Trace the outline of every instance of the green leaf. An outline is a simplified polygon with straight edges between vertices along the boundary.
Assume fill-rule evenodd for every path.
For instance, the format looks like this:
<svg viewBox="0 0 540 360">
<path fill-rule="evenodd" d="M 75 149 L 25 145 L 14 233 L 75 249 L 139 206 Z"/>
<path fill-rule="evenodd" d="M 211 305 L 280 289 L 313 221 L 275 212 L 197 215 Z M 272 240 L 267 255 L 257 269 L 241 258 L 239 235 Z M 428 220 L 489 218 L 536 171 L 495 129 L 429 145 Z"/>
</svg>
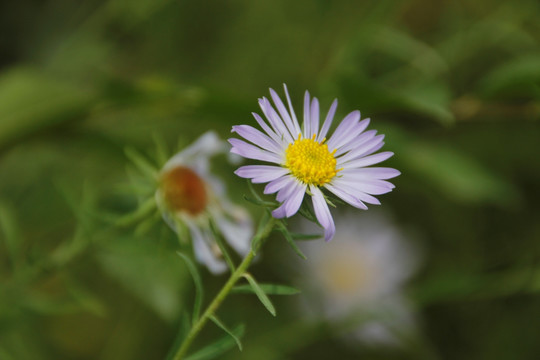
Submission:
<svg viewBox="0 0 540 360">
<path fill-rule="evenodd" d="M 145 157 L 140 154 L 134 149 L 129 147 L 124 150 L 126 155 L 133 163 L 141 173 L 153 179 L 157 179 L 158 169 L 148 161 Z"/>
<path fill-rule="evenodd" d="M 189 257 L 184 254 L 180 252 L 176 252 L 185 262 L 188 269 L 191 274 L 194 281 L 196 290 L 193 310 L 192 323 L 194 323 L 199 320 L 200 313 L 203 297 L 203 287 L 201 278 L 196 266 Z"/>
<path fill-rule="evenodd" d="M 256 281 L 250 274 L 246 273 L 242 276 L 247 279 L 254 292 L 257 296 L 258 298 L 268 311 L 274 316 L 276 316 L 276 312 L 275 308 L 270 300 L 264 291 Z"/>
<path fill-rule="evenodd" d="M 46 72 L 28 67 L 11 68 L 0 75 L 0 124 L 0 147 L 13 142 L 20 138 L 47 128 L 69 121 L 80 119 L 85 113 L 89 111 L 96 98 L 91 88 L 60 80 L 57 76 L 50 76 Z"/>
<path fill-rule="evenodd" d="M 173 360 L 176 354 L 184 339 L 190 331 L 190 322 L 188 314 L 185 311 L 181 313 L 180 320 L 179 329 L 174 340 L 174 342 L 169 351 L 165 359 L 168 360 Z"/>
<path fill-rule="evenodd" d="M 284 235 L 284 237 L 299 257 L 300 257 L 305 260 L 307 259 L 307 258 L 298 247 L 295 242 L 288 230 L 283 224 L 283 223 L 279 222 L 278 224 L 278 228 L 280 232 Z"/>
<path fill-rule="evenodd" d="M 264 212 L 259 222 L 258 227 L 256 233 L 252 241 L 251 247 L 254 252 L 256 248 L 257 250 L 259 245 L 259 244 L 262 239 L 261 234 L 264 228 L 269 220 L 271 215 L 270 216 L 269 212 Z"/>
<path fill-rule="evenodd" d="M 214 358 L 222 354 L 236 345 L 236 341 L 230 336 L 227 335 L 222 338 L 191 355 L 186 357 L 185 360 L 206 360 Z M 241 325 L 237 327 L 231 332 L 238 338 L 242 336 L 244 332 L 244 327 L 245 326 Z"/>
<path fill-rule="evenodd" d="M 137 221 L 138 221 L 147 216 L 157 208 L 157 204 L 154 196 L 148 198 L 148 199 L 141 203 L 135 211 L 131 213 L 121 217 L 115 221 L 115 226 L 128 226 L 132 224 Z"/>
<path fill-rule="evenodd" d="M 249 196 L 244 194 L 243 197 L 245 200 L 249 202 L 259 206 L 270 207 L 274 208 L 275 207 L 280 204 L 277 204 L 279 203 L 264 201 L 258 200 Z"/>
<path fill-rule="evenodd" d="M 19 266 L 22 260 L 21 255 L 21 238 L 19 232 L 19 227 L 12 209 L 1 203 L 0 204 L 0 234 L 4 234 L 3 238 L 7 252 L 13 267 Z"/>
<path fill-rule="evenodd" d="M 295 295 L 300 293 L 300 290 L 290 286 L 275 284 L 259 284 L 260 288 L 268 295 Z M 254 292 L 253 288 L 248 284 L 243 285 L 239 285 L 234 287 L 231 291 L 231 293 L 249 293 L 253 294 Z"/>
<path fill-rule="evenodd" d="M 238 336 L 237 336 L 222 323 L 215 315 L 211 315 L 210 318 L 214 323 L 232 337 L 235 341 L 240 351 L 242 351 L 242 344 Z"/>
</svg>

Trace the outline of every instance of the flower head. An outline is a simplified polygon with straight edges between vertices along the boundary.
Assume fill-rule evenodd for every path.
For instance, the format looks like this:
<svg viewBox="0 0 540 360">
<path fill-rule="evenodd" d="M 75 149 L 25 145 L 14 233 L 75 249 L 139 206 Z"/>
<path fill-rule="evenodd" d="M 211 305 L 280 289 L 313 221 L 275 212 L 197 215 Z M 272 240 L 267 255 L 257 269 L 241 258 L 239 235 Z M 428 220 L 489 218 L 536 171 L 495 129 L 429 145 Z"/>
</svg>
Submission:
<svg viewBox="0 0 540 360">
<path fill-rule="evenodd" d="M 303 122 L 301 128 L 292 106 L 286 86 L 284 86 L 288 109 L 274 90 L 270 88 L 270 93 L 275 106 L 266 98 L 259 99 L 259 104 L 266 120 L 254 112 L 253 115 L 264 133 L 248 125 L 233 126 L 232 130 L 249 142 L 234 138 L 228 140 L 232 146 L 231 152 L 235 153 L 244 157 L 271 163 L 276 165 L 252 165 L 242 166 L 235 172 L 238 176 L 251 179 L 253 183 L 268 183 L 264 190 L 265 194 L 277 193 L 276 198 L 282 205 L 273 211 L 273 216 L 279 218 L 293 216 L 299 209 L 306 193 L 311 194 L 314 211 L 318 221 L 325 228 L 325 237 L 327 241 L 334 237 L 335 227 L 325 196 L 321 190 L 323 188 L 356 208 L 367 210 L 366 204 L 381 204 L 373 195 L 385 194 L 393 189 L 394 185 L 385 180 L 397 176 L 401 173 L 393 168 L 375 167 L 367 167 L 385 160 L 392 156 L 391 152 L 374 153 L 382 147 L 384 135 L 377 135 L 375 130 L 365 131 L 369 123 L 369 119 L 361 120 L 360 111 L 353 111 L 342 120 L 329 138 L 327 138 L 337 107 L 337 99 L 333 102 L 324 121 L 320 127 L 318 98 L 310 98 L 309 92 L 305 92 Z"/>
<path fill-rule="evenodd" d="M 324 314 L 328 320 L 337 321 L 354 318 L 355 315 L 360 315 L 359 327 L 353 331 L 357 338 L 374 343 L 379 342 L 392 343 L 395 337 L 389 329 L 394 328 L 404 331 L 413 327 L 413 316 L 403 293 L 404 286 L 417 269 L 419 261 L 418 249 L 409 243 L 402 232 L 382 213 L 374 212 L 360 218 L 351 214 L 340 214 L 336 222 L 340 231 L 336 236 L 337 240 L 322 248 L 313 241 L 302 243 L 302 249 L 310 260 L 302 271 L 303 275 L 298 281 L 314 294 L 308 299 L 315 299 L 320 302 L 320 308 L 315 305 L 316 315 Z"/>
<path fill-rule="evenodd" d="M 244 209 L 229 202 L 225 195 L 224 186 L 218 179 L 212 176 L 209 170 L 209 157 L 226 151 L 226 145 L 214 132 L 207 132 L 191 145 L 175 155 L 165 163 L 159 174 L 159 187 L 155 194 L 156 200 L 165 220 L 175 231 L 179 232 L 183 229 L 188 230 L 192 238 L 195 255 L 198 261 L 206 265 L 211 272 L 216 274 L 224 272 L 227 268 L 210 225 L 212 220 L 226 240 L 239 254 L 244 255 L 249 251 L 253 230 L 251 218 Z"/>
</svg>

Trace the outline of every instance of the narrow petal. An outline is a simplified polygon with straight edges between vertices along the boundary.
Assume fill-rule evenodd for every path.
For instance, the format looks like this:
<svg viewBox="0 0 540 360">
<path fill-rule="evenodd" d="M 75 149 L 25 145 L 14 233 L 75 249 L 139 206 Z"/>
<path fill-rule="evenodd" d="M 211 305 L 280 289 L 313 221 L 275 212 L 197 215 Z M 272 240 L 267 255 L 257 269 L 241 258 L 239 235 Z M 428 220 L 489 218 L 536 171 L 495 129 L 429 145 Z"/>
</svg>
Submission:
<svg viewBox="0 0 540 360">
<path fill-rule="evenodd" d="M 332 149 L 338 149 L 350 143 L 355 141 L 364 130 L 365 130 L 369 123 L 370 119 L 366 119 L 359 122 L 354 123 L 350 126 L 346 128 L 339 134 L 336 128 L 336 133 L 333 134 L 329 141 L 329 147 L 332 147 Z M 360 115 L 358 111 L 358 120 Z"/>
<path fill-rule="evenodd" d="M 211 249 L 209 245 L 213 240 L 208 233 L 203 233 L 196 225 L 192 224 L 188 224 L 190 231 L 192 237 L 195 257 L 199 263 L 203 264 L 214 274 L 218 274 L 222 273 L 227 269 L 226 264 L 222 261 L 216 258 Z"/>
<path fill-rule="evenodd" d="M 357 138 L 342 146 L 338 149 L 335 155 L 336 157 L 340 155 L 355 149 L 360 146 L 364 144 L 374 138 L 378 131 L 374 130 L 369 130 L 360 134 Z"/>
<path fill-rule="evenodd" d="M 340 139 L 347 135 L 351 130 L 357 124 L 360 119 L 360 112 L 357 110 L 350 113 L 343 119 L 334 132 L 328 141 L 328 145 L 329 149 L 334 149 L 336 148 L 335 144 L 340 141 Z"/>
<path fill-rule="evenodd" d="M 311 129 L 310 135 L 310 139 L 313 135 L 317 136 L 319 128 L 319 104 L 318 99 L 314 97 L 311 103 L 311 108 L 310 112 L 311 124 L 310 131 Z"/>
<path fill-rule="evenodd" d="M 324 229 L 324 235 L 326 241 L 330 241 L 333 237 L 335 233 L 335 225 L 331 214 L 327 204 L 322 193 L 320 189 L 315 186 L 310 185 L 310 190 L 313 195 L 312 200 L 315 213 L 317 219 Z"/>
<path fill-rule="evenodd" d="M 263 192 L 265 194 L 271 194 L 276 192 L 280 190 L 284 187 L 295 181 L 293 177 L 289 175 L 286 175 L 282 177 L 268 183 L 265 188 Z"/>
<path fill-rule="evenodd" d="M 325 138 L 332 123 L 337 107 L 338 103 L 337 99 L 335 99 L 332 104 L 327 115 L 320 132 L 317 138 L 317 141 L 320 142 Z"/>
<path fill-rule="evenodd" d="M 335 181 L 334 184 L 336 186 L 346 186 L 357 189 L 365 193 L 375 195 L 379 195 L 384 194 L 390 191 L 396 187 L 389 182 L 382 180 L 374 180 L 376 179 L 368 180 L 362 180 L 350 177 L 343 176 L 343 177 Z"/>
<path fill-rule="evenodd" d="M 232 127 L 232 132 L 235 132 L 242 137 L 252 143 L 258 146 L 267 150 L 275 153 L 279 155 L 283 155 L 283 148 L 280 143 L 278 143 L 273 140 L 267 135 L 264 134 L 251 126 L 247 125 L 238 125 Z"/>
<path fill-rule="evenodd" d="M 393 156 L 393 152 L 383 152 L 381 153 L 380 153 L 364 157 L 363 158 L 348 162 L 348 163 L 344 164 L 345 169 L 359 168 L 369 166 L 383 161 Z"/>
<path fill-rule="evenodd" d="M 270 89 L 271 96 L 281 116 L 290 132 L 295 139 L 300 132 L 299 128 L 295 127 L 294 121 L 292 119 L 289 113 L 285 107 L 281 99 L 277 93 L 272 89 Z"/>
<path fill-rule="evenodd" d="M 401 173 L 397 170 L 392 168 L 382 167 L 371 167 L 367 168 L 350 169 L 344 170 L 339 174 L 343 175 L 348 174 L 359 177 L 363 179 L 380 179 L 384 180 L 393 178 L 399 176 Z"/>
<path fill-rule="evenodd" d="M 265 116 L 268 120 L 271 126 L 275 132 L 279 135 L 283 136 L 288 142 L 292 142 L 292 137 L 290 133 L 285 125 L 283 121 L 275 111 L 267 98 L 263 97 L 262 99 L 259 99 L 259 105 Z"/>
<path fill-rule="evenodd" d="M 226 217 L 216 211 L 213 215 L 218 227 L 226 240 L 235 250 L 239 255 L 246 255 L 250 249 L 251 239 L 253 235 L 253 225 L 250 217 L 244 209 L 230 204 L 224 204 L 225 211 L 227 212 L 228 217 Z"/>
<path fill-rule="evenodd" d="M 234 173 L 238 176 L 245 178 L 251 178 L 253 183 L 263 183 L 270 182 L 288 173 L 290 171 L 285 168 L 276 166 L 260 165 L 248 165 L 238 168 Z"/>
<path fill-rule="evenodd" d="M 380 135 L 375 137 L 364 144 L 358 146 L 347 153 L 338 159 L 338 166 L 352 160 L 358 159 L 371 154 L 379 150 L 384 144 L 383 140 L 385 135 Z"/>
<path fill-rule="evenodd" d="M 303 124 L 304 128 L 303 135 L 304 138 L 311 138 L 311 128 L 310 107 L 310 96 L 308 91 L 305 92 L 304 101 L 304 115 Z"/>
<path fill-rule="evenodd" d="M 280 190 L 278 192 L 276 196 L 276 200 L 281 203 L 287 200 L 295 190 L 297 187 L 298 180 L 294 180 L 288 184 Z"/>
<path fill-rule="evenodd" d="M 163 167 L 161 171 L 165 171 L 174 167 L 188 163 L 192 163 L 200 161 L 200 159 L 206 157 L 206 158 L 227 150 L 227 146 L 225 142 L 220 139 L 214 131 L 208 131 L 200 136 L 198 139 L 185 149 L 179 152 L 169 159 Z"/>
<path fill-rule="evenodd" d="M 283 193 L 277 195 L 284 200 L 280 207 L 279 207 L 272 212 L 272 215 L 277 218 L 287 217 L 291 217 L 297 212 L 301 205 L 305 192 L 307 185 L 299 183 L 298 181 L 295 181 L 291 187 L 287 189 L 283 189 Z M 283 194 L 283 196 L 279 196 Z"/>
<path fill-rule="evenodd" d="M 286 84 L 283 84 L 285 94 L 287 99 L 288 105 L 292 118 L 296 136 L 301 133 L 301 129 L 292 105 L 288 91 Z"/>
<path fill-rule="evenodd" d="M 332 186 L 341 190 L 353 196 L 361 201 L 365 203 L 376 205 L 380 205 L 380 201 L 374 197 L 370 195 L 363 192 L 361 188 L 344 184 L 337 180 L 332 182 Z"/>
<path fill-rule="evenodd" d="M 282 157 L 253 145 L 247 143 L 241 140 L 234 138 L 228 140 L 232 147 L 231 152 L 242 156 L 247 158 L 269 162 L 271 162 L 279 164 L 283 162 Z"/>
<path fill-rule="evenodd" d="M 367 210 L 367 206 L 361 201 L 356 197 L 348 193 L 342 189 L 336 187 L 330 184 L 326 184 L 325 187 L 327 189 L 335 195 L 337 196 L 344 201 L 353 206 L 360 209 Z"/>
<path fill-rule="evenodd" d="M 257 122 L 261 127 L 276 143 L 281 144 L 282 147 L 285 148 L 285 143 L 283 138 L 274 132 L 262 118 L 261 116 L 256 113 L 253 112 L 252 114 L 256 120 Z"/>
</svg>

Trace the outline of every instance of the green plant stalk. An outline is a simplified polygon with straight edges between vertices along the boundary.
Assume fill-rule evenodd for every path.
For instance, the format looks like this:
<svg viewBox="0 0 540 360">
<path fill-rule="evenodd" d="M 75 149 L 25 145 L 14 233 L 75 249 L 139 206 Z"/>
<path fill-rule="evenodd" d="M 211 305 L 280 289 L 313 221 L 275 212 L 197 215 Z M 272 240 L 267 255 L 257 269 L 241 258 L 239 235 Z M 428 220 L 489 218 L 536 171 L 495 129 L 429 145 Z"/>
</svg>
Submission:
<svg viewBox="0 0 540 360">
<path fill-rule="evenodd" d="M 256 253 L 262 244 L 264 239 L 269 235 L 273 228 L 275 223 L 275 218 L 271 218 L 264 227 L 255 237 L 259 237 L 261 241 L 259 241 L 256 249 L 252 248 L 240 264 L 237 269 L 233 272 L 228 280 L 223 287 L 209 305 L 201 317 L 196 321 L 179 348 L 172 360 L 179 360 L 183 359 L 192 343 L 211 316 L 213 316 L 221 304 L 229 294 L 231 290 L 237 282 L 246 272 L 254 258 Z"/>
</svg>

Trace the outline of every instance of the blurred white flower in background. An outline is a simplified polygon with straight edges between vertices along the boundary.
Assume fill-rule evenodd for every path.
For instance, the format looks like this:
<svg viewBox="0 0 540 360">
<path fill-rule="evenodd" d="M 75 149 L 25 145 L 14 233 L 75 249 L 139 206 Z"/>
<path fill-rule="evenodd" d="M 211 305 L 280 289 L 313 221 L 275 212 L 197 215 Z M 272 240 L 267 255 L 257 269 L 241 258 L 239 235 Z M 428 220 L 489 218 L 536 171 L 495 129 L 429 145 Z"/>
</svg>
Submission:
<svg viewBox="0 0 540 360">
<path fill-rule="evenodd" d="M 311 294 L 302 298 L 305 307 L 317 316 L 334 323 L 346 324 L 353 330 L 348 332 L 348 337 L 372 344 L 400 344 L 399 335 L 413 330 L 415 321 L 412 310 L 403 293 L 404 287 L 417 268 L 419 257 L 417 248 L 408 242 L 401 231 L 394 226 L 382 212 L 373 211 L 359 215 L 345 214 L 335 214 L 337 232 L 333 242 L 325 243 L 318 241 L 307 241 L 300 246 L 309 260 L 303 263 L 300 288 Z M 313 232 L 313 228 L 307 229 L 310 224 L 305 223 L 304 230 Z"/>
<path fill-rule="evenodd" d="M 221 181 L 213 176 L 209 170 L 209 159 L 215 155 L 228 152 L 228 146 L 215 133 L 210 131 L 204 134 L 191 145 L 178 153 L 168 160 L 161 170 L 159 176 L 159 186 L 155 195 L 158 206 L 161 211 L 166 222 L 178 233 L 181 240 L 191 237 L 195 255 L 197 261 L 203 264 L 214 274 L 223 273 L 227 268 L 211 227 L 211 220 L 215 223 L 217 229 L 232 248 L 242 256 L 249 252 L 251 238 L 253 234 L 253 226 L 251 218 L 244 208 L 233 204 L 226 198 L 224 185 Z"/>
</svg>

